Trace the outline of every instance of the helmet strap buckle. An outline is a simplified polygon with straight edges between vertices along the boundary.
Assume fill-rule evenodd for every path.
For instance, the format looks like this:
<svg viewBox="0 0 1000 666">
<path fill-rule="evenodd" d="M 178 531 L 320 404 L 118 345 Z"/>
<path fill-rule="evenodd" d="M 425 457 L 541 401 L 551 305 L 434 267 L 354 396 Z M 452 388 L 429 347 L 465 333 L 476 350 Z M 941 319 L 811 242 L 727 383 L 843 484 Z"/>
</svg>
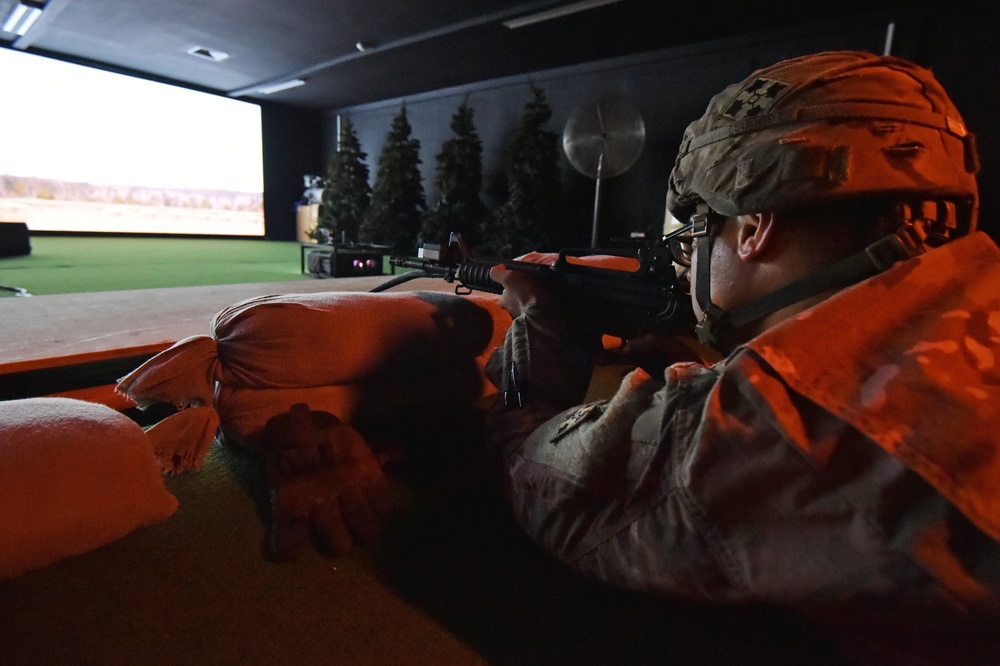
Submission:
<svg viewBox="0 0 1000 666">
<path fill-rule="evenodd" d="M 897 204 L 894 213 L 898 226 L 896 233 L 907 247 L 915 246 L 921 248 L 910 255 L 920 254 L 925 246 L 937 247 L 951 240 L 958 230 L 959 211 L 955 201 L 928 199 L 915 202 L 905 202 Z"/>
<path fill-rule="evenodd" d="M 923 253 L 925 249 L 921 238 L 922 230 L 914 229 L 911 225 L 899 229 L 896 234 L 887 235 L 865 248 L 864 253 L 875 272 L 883 272 L 899 262 Z"/>
<path fill-rule="evenodd" d="M 691 234 L 693 238 L 709 237 L 709 225 L 713 212 L 699 212 L 691 216 L 690 221 L 692 226 L 691 229 Z"/>
<path fill-rule="evenodd" d="M 725 349 L 724 335 L 730 328 L 726 313 L 719 308 L 715 304 L 709 303 L 708 308 L 704 312 L 704 318 L 695 325 L 695 332 L 700 342 L 709 347 L 721 351 Z"/>
</svg>

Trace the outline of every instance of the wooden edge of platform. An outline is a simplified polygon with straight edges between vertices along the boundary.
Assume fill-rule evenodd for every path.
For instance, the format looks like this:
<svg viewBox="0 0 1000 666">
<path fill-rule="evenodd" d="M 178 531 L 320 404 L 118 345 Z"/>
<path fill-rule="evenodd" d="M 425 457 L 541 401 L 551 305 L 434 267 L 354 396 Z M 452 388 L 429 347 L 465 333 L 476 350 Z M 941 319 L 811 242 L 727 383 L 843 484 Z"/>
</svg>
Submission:
<svg viewBox="0 0 1000 666">
<path fill-rule="evenodd" d="M 104 404 L 119 410 L 134 407 L 134 403 L 114 391 L 118 381 L 158 353 L 170 347 L 173 343 L 160 343 L 82 353 L 68 356 L 44 358 L 0 365 L 0 400 L 12 400 L 36 397 L 50 397 L 54 396 L 71 397 Z"/>
<path fill-rule="evenodd" d="M 5 380 L 5 376 L 27 372 L 74 366 L 80 366 L 96 362 L 132 357 L 144 356 L 152 356 L 172 346 L 174 341 L 124 347 L 84 352 L 63 356 L 58 356 L 30 359 L 5 363 L 0 363 L 0 380 Z"/>
</svg>

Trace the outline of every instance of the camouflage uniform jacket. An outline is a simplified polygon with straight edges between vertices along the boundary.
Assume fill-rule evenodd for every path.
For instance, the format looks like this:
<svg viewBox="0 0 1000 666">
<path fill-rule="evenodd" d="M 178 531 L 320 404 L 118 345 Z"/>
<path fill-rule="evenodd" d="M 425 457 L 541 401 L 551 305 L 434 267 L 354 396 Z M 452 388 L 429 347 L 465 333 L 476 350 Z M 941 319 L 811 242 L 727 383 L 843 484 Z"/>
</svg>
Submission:
<svg viewBox="0 0 1000 666">
<path fill-rule="evenodd" d="M 662 381 L 636 369 L 626 378 L 612 400 L 567 410 L 542 422 L 554 408 L 498 412 L 494 441 L 506 463 L 506 485 L 517 520 L 544 549 L 586 574 L 614 584 L 703 601 L 782 603 L 845 626 L 851 636 L 877 625 L 876 617 L 895 627 L 870 630 L 910 632 L 919 625 L 941 629 L 927 634 L 927 647 L 910 641 L 919 653 L 942 647 L 929 636 L 966 623 L 969 618 L 994 616 L 1000 596 L 1000 250 L 982 232 L 962 238 L 847 289 L 777 325 L 712 367 L 683 363 L 667 369 Z M 536 384 L 545 376 L 562 375 L 566 362 L 551 342 L 532 346 L 531 371 Z M 549 336 L 544 312 L 529 311 L 507 336 Z"/>
</svg>

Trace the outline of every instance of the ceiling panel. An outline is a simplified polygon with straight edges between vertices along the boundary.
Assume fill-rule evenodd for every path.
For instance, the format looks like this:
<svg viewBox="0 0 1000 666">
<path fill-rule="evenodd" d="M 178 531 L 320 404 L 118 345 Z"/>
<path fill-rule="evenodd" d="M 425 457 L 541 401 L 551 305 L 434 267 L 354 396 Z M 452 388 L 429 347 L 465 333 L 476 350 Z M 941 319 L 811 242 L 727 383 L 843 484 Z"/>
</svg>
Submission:
<svg viewBox="0 0 1000 666">
<path fill-rule="evenodd" d="M 857 0 L 776 2 L 763 1 L 670 3 L 665 0 L 624 0 L 515 30 L 502 26 L 503 19 L 576 3 L 570 0 L 289 0 L 48 0 L 41 20 L 23 37 L 0 32 L 0 45 L 105 67 L 227 95 L 270 100 L 319 109 L 333 109 L 475 82 L 810 21 L 840 17 L 868 10 L 871 4 Z M 292 78 L 306 79 L 304 86 L 267 96 L 256 92 L 256 87 Z M 194 46 L 227 53 L 229 58 L 216 62 L 188 54 Z M 0 19 L 5 17 L 16 0 L 0 0 Z M 368 47 L 363 53 L 355 47 L 359 41 Z M 896 6 L 918 4 L 897 1 Z"/>
</svg>

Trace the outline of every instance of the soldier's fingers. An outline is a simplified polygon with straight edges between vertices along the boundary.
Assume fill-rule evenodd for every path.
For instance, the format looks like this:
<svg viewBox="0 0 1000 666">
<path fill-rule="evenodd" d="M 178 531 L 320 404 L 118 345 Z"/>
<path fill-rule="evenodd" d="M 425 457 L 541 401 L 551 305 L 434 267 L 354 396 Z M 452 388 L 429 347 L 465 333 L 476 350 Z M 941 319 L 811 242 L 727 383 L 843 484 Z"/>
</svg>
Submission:
<svg viewBox="0 0 1000 666">
<path fill-rule="evenodd" d="M 491 279 L 499 284 L 503 285 L 506 274 L 510 271 L 502 264 L 498 264 L 489 269 L 489 277 Z"/>
</svg>

